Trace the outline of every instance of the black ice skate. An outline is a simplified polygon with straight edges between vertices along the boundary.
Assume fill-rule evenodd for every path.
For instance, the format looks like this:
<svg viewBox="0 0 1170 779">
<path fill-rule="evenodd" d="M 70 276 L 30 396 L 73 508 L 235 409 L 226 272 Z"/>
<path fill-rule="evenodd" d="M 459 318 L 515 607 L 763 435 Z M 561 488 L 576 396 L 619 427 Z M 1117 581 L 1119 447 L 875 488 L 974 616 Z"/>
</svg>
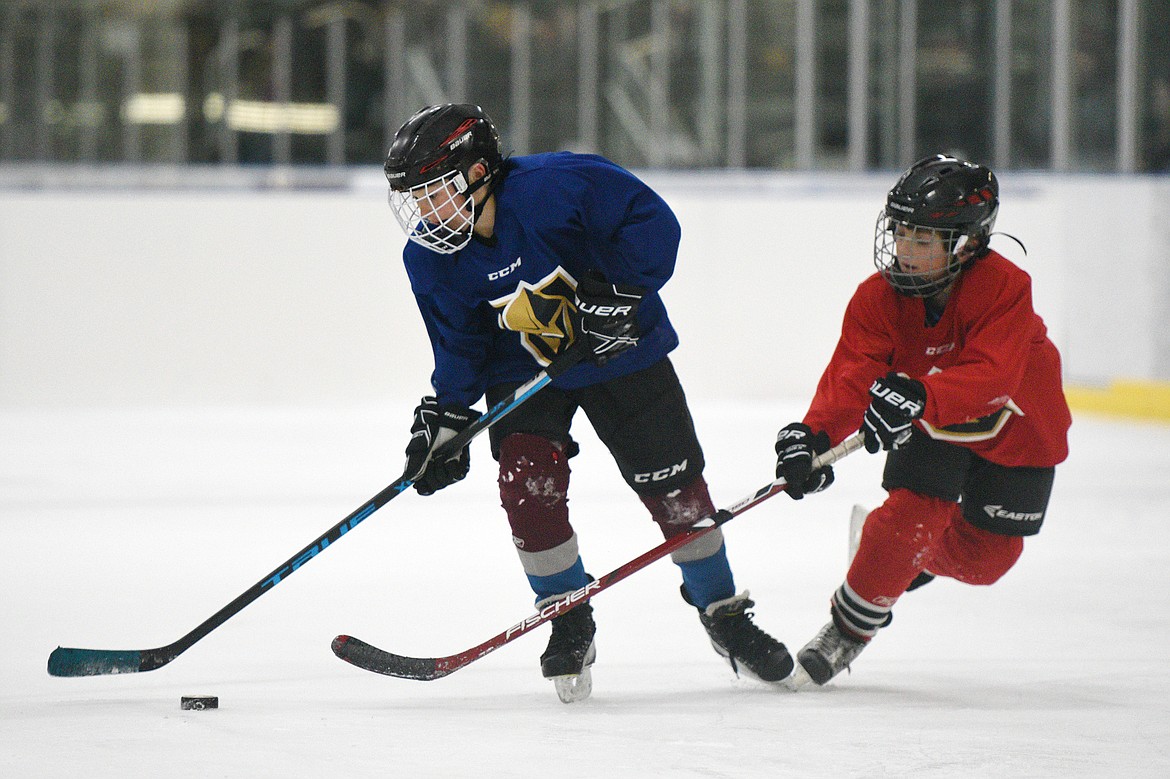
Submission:
<svg viewBox="0 0 1170 779">
<path fill-rule="evenodd" d="M 705 629 L 716 652 L 727 660 L 733 670 L 764 682 L 779 682 L 789 676 L 795 664 L 786 647 L 752 622 L 752 613 L 746 610 L 756 605 L 745 593 L 710 604 L 706 609 L 699 609 L 700 621 Z M 693 605 L 684 585 L 680 590 L 687 603 Z"/>
<path fill-rule="evenodd" d="M 587 601 L 551 620 L 552 632 L 547 648 L 541 657 L 541 668 L 543 676 L 552 680 L 559 698 L 563 703 L 570 703 L 588 698 L 592 688 L 590 667 L 595 660 L 596 652 L 594 639 L 595 631 L 591 605 Z M 538 609 L 563 597 L 555 596 L 537 603 Z"/>
<path fill-rule="evenodd" d="M 866 642 L 855 639 L 842 632 L 835 622 L 829 621 L 815 637 L 798 652 L 799 668 L 794 676 L 792 686 L 797 688 L 805 685 L 810 681 L 818 685 L 823 685 L 851 664 L 866 646 Z"/>
</svg>

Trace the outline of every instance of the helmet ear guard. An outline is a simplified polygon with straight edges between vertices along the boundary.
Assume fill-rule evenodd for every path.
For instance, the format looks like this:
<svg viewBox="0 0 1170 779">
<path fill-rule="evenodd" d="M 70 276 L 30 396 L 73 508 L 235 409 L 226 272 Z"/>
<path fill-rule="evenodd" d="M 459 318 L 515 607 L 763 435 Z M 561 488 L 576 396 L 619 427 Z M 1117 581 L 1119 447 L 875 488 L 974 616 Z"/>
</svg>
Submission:
<svg viewBox="0 0 1170 779">
<path fill-rule="evenodd" d="M 980 234 L 978 235 L 961 235 L 957 238 L 956 247 L 952 252 L 966 261 L 977 259 L 983 257 L 990 251 L 989 242 L 989 234 Z"/>
</svg>

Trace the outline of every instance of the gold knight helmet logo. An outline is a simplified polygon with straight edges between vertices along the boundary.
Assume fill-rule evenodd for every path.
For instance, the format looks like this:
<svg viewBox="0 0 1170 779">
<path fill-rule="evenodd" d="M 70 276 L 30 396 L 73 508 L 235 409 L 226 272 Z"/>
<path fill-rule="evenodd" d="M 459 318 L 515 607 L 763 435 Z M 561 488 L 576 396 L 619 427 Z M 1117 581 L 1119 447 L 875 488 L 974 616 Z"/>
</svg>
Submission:
<svg viewBox="0 0 1170 779">
<path fill-rule="evenodd" d="M 576 281 L 563 269 L 559 267 L 534 284 L 521 280 L 515 291 L 506 296 L 490 301 L 491 305 L 498 310 L 498 320 L 500 328 L 520 333 L 522 346 L 543 366 L 547 366 L 555 356 L 567 350 L 576 339 L 573 321 Z"/>
</svg>

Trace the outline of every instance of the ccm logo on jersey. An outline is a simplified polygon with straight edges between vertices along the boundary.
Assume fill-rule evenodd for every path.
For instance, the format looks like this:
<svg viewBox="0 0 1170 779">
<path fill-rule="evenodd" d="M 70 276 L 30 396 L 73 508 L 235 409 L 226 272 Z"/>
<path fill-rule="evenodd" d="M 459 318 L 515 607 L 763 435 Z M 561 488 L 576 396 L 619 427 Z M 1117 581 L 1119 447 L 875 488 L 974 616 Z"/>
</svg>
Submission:
<svg viewBox="0 0 1170 779">
<path fill-rule="evenodd" d="M 685 460 L 680 463 L 648 473 L 635 474 L 634 479 L 635 483 L 647 483 L 665 480 L 673 476 L 686 470 L 688 465 L 688 460 Z"/>
<path fill-rule="evenodd" d="M 880 380 L 876 380 L 870 389 L 870 393 L 876 398 L 883 398 L 892 405 L 908 413 L 910 416 L 915 417 L 921 414 L 923 410 L 923 405 L 919 402 L 903 397 L 900 393 L 896 392 L 882 384 Z"/>
<path fill-rule="evenodd" d="M 940 346 L 930 346 L 926 348 L 925 353 L 928 356 L 936 356 L 947 353 L 955 349 L 954 341 Z"/>
<path fill-rule="evenodd" d="M 986 505 L 982 508 L 990 517 L 1024 522 L 1036 522 L 1042 519 L 1044 512 L 1034 512 L 1030 513 L 1022 512 L 1013 512 L 1005 510 L 1001 505 Z"/>
<path fill-rule="evenodd" d="M 500 270 L 489 273 L 487 277 L 489 281 L 497 280 L 506 277 L 519 268 L 522 264 L 522 257 L 517 257 L 515 261 L 511 263 L 508 267 Z"/>
</svg>

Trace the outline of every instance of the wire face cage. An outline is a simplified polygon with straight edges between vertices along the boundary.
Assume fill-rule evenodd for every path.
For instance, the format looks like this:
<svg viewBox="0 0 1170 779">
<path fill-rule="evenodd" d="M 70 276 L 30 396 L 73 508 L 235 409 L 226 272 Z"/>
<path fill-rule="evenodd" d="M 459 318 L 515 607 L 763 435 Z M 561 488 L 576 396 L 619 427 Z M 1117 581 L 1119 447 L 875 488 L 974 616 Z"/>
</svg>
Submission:
<svg viewBox="0 0 1170 779">
<path fill-rule="evenodd" d="M 963 250 L 968 238 L 958 229 L 923 227 L 889 217 L 884 209 L 878 216 L 875 226 L 874 249 L 874 264 L 883 277 L 900 293 L 914 297 L 930 297 L 947 288 L 957 276 L 964 261 Z"/>
<path fill-rule="evenodd" d="M 459 171 L 453 171 L 408 190 L 389 190 L 389 203 L 396 219 L 410 240 L 436 252 L 450 254 L 460 250 L 470 242 L 475 219 L 473 199 L 464 194 L 468 188 L 466 177 Z"/>
</svg>

